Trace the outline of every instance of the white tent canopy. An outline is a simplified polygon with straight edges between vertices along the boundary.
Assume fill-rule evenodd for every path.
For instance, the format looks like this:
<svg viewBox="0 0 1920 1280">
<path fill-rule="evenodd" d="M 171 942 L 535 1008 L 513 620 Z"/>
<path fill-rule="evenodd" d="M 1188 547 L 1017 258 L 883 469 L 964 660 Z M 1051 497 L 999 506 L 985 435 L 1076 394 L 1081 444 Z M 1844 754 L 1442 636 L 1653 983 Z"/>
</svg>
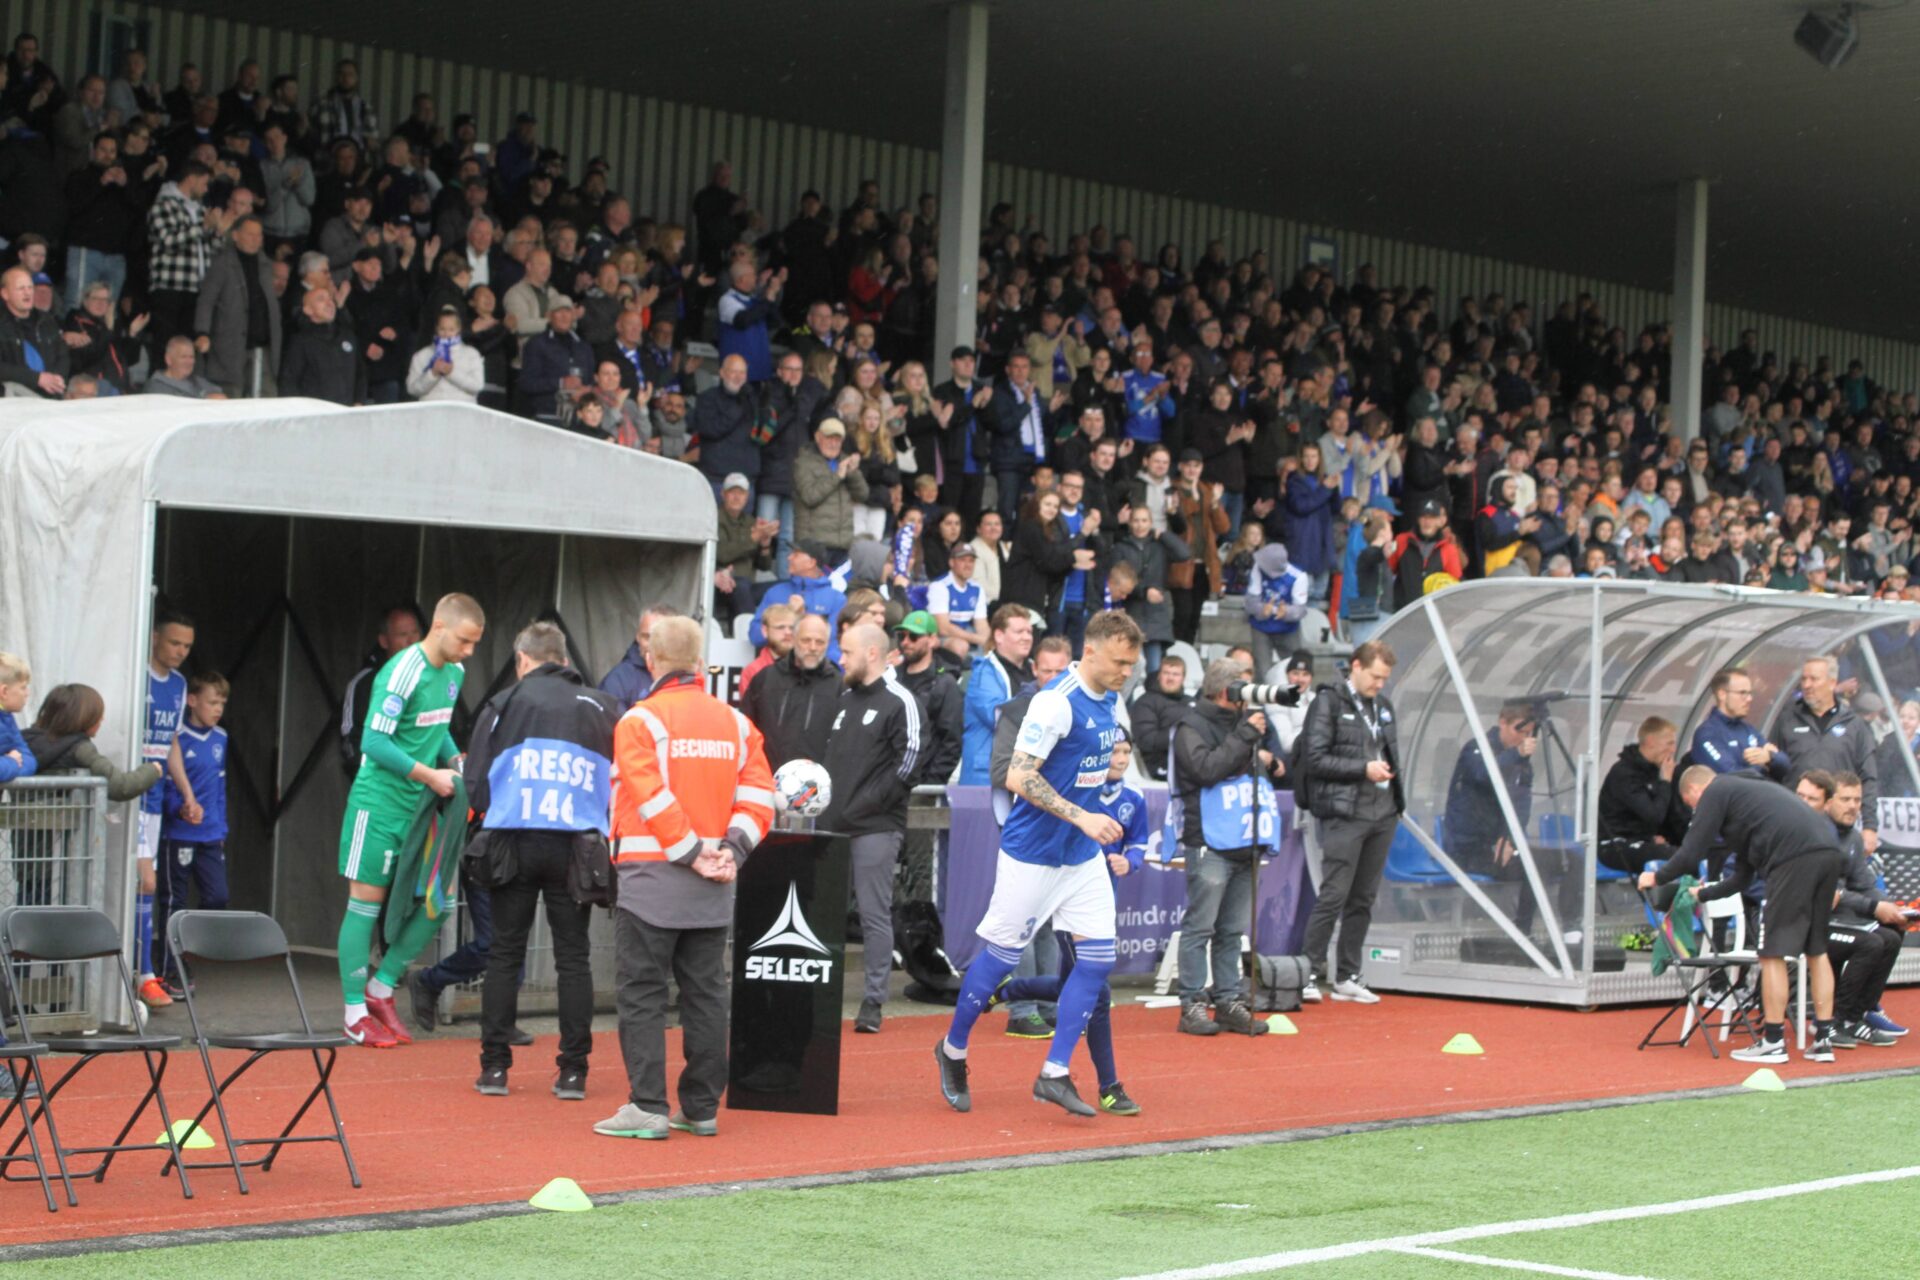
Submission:
<svg viewBox="0 0 1920 1280">
<path fill-rule="evenodd" d="M 1407 808 L 1388 865 L 1369 946 L 1368 978 L 1382 988 L 1585 1004 L 1654 999 L 1671 984 L 1649 978 L 1643 959 L 1599 970 L 1595 950 L 1648 923 L 1627 878 L 1596 867 L 1599 787 L 1644 718 L 1659 716 L 1679 726 L 1681 752 L 1713 705 L 1709 681 L 1719 669 L 1738 665 L 1751 675 L 1757 690 L 1750 721 L 1765 735 L 1795 690 L 1803 662 L 1816 655 L 1838 655 L 1847 674 L 1895 707 L 1915 686 L 1908 624 L 1920 622 L 1920 608 L 1890 602 L 1744 588 L 1652 582 L 1493 578 L 1447 588 L 1398 613 L 1380 634 L 1398 656 L 1389 692 L 1396 709 Z M 1465 747 L 1491 754 L 1502 706 L 1519 704 L 1538 728 L 1530 791 L 1511 790 L 1493 771 L 1492 789 L 1512 858 L 1505 864 L 1446 827 Z M 1920 795 L 1920 774 L 1909 753 L 1902 777 L 1880 780 L 1885 795 Z M 1880 647 L 1908 662 L 1890 680 Z"/>
<path fill-rule="evenodd" d="M 471 406 L 424 404 L 353 410 L 307 400 L 203 402 L 148 396 L 63 404 L 8 399 L 0 413 L 0 646 L 31 661 L 36 691 L 82 681 L 103 693 L 109 714 L 98 744 L 115 759 L 136 760 L 148 631 L 155 592 L 196 617 L 195 667 L 218 666 L 236 681 L 229 717 L 236 763 L 260 817 L 252 827 L 236 812 L 236 837 L 264 845 L 235 857 L 236 903 L 276 911 L 297 941 L 324 942 L 339 909 L 327 891 L 344 777 L 331 761 L 318 768 L 320 737 L 387 604 L 463 589 L 489 610 L 488 639 L 468 667 L 466 702 L 472 710 L 509 657 L 512 634 L 539 612 L 557 615 L 568 628 L 578 665 L 595 677 L 624 653 L 643 601 L 705 612 L 717 515 L 709 486 L 692 468 Z M 258 882 L 244 872 L 243 860 L 268 873 Z M 313 782 L 290 810 L 287 793 Z M 230 809 L 243 805 L 230 773 Z M 324 899 L 326 909 L 304 910 L 306 898 Z"/>
</svg>

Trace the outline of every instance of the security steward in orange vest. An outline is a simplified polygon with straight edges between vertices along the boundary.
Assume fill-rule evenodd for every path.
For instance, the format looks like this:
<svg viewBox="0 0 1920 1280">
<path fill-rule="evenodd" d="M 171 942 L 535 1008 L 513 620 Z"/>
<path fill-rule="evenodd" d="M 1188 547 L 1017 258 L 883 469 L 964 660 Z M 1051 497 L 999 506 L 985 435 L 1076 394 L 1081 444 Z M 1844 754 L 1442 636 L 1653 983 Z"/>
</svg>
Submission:
<svg viewBox="0 0 1920 1280">
<path fill-rule="evenodd" d="M 616 729 L 611 821 L 618 902 L 614 912 L 619 1032 L 630 1085 L 630 1101 L 593 1129 L 603 1136 L 665 1140 L 672 1128 L 706 1137 L 717 1133 L 717 1108 L 727 1080 L 728 980 L 725 957 L 737 871 L 768 831 L 773 815 L 772 777 L 760 733 L 746 717 L 705 691 L 701 625 L 688 617 L 656 619 L 646 662 L 654 681 L 651 692 L 624 715 Z M 678 1110 L 668 1111 L 665 1034 L 669 973 L 678 981 L 685 1068 L 678 1081 Z"/>
</svg>

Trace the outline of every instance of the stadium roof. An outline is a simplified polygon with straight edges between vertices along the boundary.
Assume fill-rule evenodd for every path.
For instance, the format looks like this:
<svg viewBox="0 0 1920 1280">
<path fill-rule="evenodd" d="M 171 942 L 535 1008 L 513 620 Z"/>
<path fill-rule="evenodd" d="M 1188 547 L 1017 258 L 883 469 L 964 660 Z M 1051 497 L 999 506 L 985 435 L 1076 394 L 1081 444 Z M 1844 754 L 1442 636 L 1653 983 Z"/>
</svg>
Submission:
<svg viewBox="0 0 1920 1280">
<path fill-rule="evenodd" d="M 1674 182 L 1697 175 L 1712 179 L 1709 299 L 1895 338 L 1920 339 L 1900 264 L 1913 253 L 1920 175 L 1907 160 L 1920 146 L 1920 7 L 1860 12 L 1861 45 L 1849 63 L 1828 72 L 1794 45 L 1791 33 L 1808 5 L 1790 0 L 1481 0 L 1458 6 L 1415 0 L 1355 0 L 1319 5 L 1213 0 L 1033 0 L 994 7 L 989 46 L 988 158 L 1648 287 L 1671 284 Z M 945 5 L 938 0 L 839 0 L 814 6 L 743 0 L 640 8 L 586 0 L 553 22 L 516 0 L 464 0 L 457 21 L 423 23 L 383 0 L 281 0 L 271 21 L 300 30 L 938 148 L 940 135 Z M 191 0 L 194 10 L 249 21 L 259 15 L 251 0 Z M 599 26 L 633 39 L 582 39 Z"/>
</svg>

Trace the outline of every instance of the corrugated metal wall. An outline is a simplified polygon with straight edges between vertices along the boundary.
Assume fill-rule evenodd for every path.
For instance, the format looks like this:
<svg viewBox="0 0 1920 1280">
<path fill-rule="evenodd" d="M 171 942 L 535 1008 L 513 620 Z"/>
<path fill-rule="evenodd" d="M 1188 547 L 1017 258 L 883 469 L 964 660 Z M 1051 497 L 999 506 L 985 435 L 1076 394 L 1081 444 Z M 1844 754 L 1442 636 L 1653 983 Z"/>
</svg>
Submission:
<svg viewBox="0 0 1920 1280">
<path fill-rule="evenodd" d="M 326 39 L 119 0 L 0 0 L 0 33 L 34 30 L 48 59 L 69 80 L 83 68 L 98 13 L 145 23 L 155 77 L 169 87 L 181 61 L 198 63 L 212 89 L 223 88 L 243 57 L 258 57 L 269 77 L 286 71 L 300 76 L 307 99 L 331 81 L 331 66 L 342 55 L 357 58 L 364 88 L 388 126 L 404 116 L 416 90 L 434 94 L 444 121 L 463 111 L 477 115 L 483 139 L 500 138 L 516 110 L 530 109 L 540 118 L 542 139 L 568 153 L 577 174 L 591 155 L 609 160 L 616 187 L 632 196 L 639 211 L 682 221 L 714 158 L 733 162 L 737 183 L 775 224 L 789 217 L 800 190 L 815 186 L 836 206 L 869 176 L 879 182 L 884 200 L 897 207 L 939 187 L 937 152 L 785 123 Z M 1335 242 L 1342 276 L 1371 261 L 1385 282 L 1432 285 L 1447 317 L 1460 296 L 1495 291 L 1533 303 L 1539 321 L 1561 300 L 1592 292 L 1609 317 L 1631 329 L 1670 313 L 1666 293 L 1467 254 L 990 162 L 986 167 L 986 202 L 1010 201 L 1060 244 L 1067 233 L 1099 223 L 1133 236 L 1146 256 L 1164 242 L 1178 243 L 1190 263 L 1213 237 L 1224 239 L 1235 256 L 1263 248 L 1281 274 L 1301 261 L 1310 236 Z M 1920 388 L 1920 346 L 1710 303 L 1708 337 L 1724 347 L 1745 327 L 1759 330 L 1762 347 L 1787 357 L 1861 358 L 1877 381 L 1899 388 Z"/>
</svg>

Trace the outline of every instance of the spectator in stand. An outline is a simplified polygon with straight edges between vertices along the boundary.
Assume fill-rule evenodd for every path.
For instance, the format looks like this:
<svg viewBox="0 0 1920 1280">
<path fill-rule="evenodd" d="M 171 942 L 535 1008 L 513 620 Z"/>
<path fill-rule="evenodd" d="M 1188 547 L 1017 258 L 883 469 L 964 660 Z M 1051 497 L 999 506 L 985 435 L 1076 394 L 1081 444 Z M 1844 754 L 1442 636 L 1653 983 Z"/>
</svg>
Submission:
<svg viewBox="0 0 1920 1280">
<path fill-rule="evenodd" d="M 121 74 L 108 84 L 106 107 L 116 113 L 119 122 L 124 126 L 140 119 L 151 129 L 163 129 L 169 120 L 163 93 L 156 82 L 150 80 L 148 56 L 143 49 L 128 49 L 122 56 Z"/>
<path fill-rule="evenodd" d="M 957 781 L 963 785 L 986 785 L 989 781 L 995 719 L 999 708 L 1031 677 L 1027 661 L 1035 640 L 1029 612 L 1017 604 L 1000 604 L 988 620 L 992 650 L 974 659 L 965 695 L 961 773 Z"/>
<path fill-rule="evenodd" d="M 1206 467 L 1199 449 L 1184 450 L 1168 499 L 1181 519 L 1182 535 L 1190 550 L 1188 557 L 1170 562 L 1168 573 L 1174 604 L 1174 637 L 1188 643 L 1196 642 L 1203 603 L 1219 594 L 1223 583 L 1218 540 L 1231 532 L 1236 520 L 1224 500 L 1238 495 L 1226 493 L 1222 483 L 1202 475 Z M 1232 394 L 1223 381 L 1216 388 L 1216 396 Z"/>
<path fill-rule="evenodd" d="M 65 288 L 71 305 L 77 307 L 87 287 L 98 281 L 108 285 L 113 305 L 127 285 L 128 255 L 145 215 L 144 186 L 129 181 L 128 166 L 120 160 L 120 140 L 112 133 L 100 133 L 92 140 L 91 163 L 76 169 L 67 177 L 65 189 L 68 213 Z"/>
<path fill-rule="evenodd" d="M 1397 537 L 1387 562 L 1393 575 L 1393 609 L 1403 609 L 1426 594 L 1428 582 L 1434 574 L 1446 574 L 1457 582 L 1466 576 L 1461 550 L 1447 523 L 1447 510 L 1443 499 L 1430 497 L 1414 510 L 1414 529 Z"/>
<path fill-rule="evenodd" d="M 66 103 L 66 97 L 56 73 L 40 56 L 40 43 L 34 34 L 23 31 L 16 36 L 12 53 L 6 62 L 4 83 L 0 83 L 0 120 L 16 118 L 36 134 L 45 135 L 50 133 L 57 114 Z"/>
<path fill-rule="evenodd" d="M 653 629 L 659 619 L 680 616 L 679 609 L 663 603 L 653 603 L 644 608 L 637 622 L 635 637 L 622 659 L 602 677 L 597 686 L 601 691 L 613 696 L 623 707 L 630 707 L 647 697 L 653 682 L 648 660 Z"/>
<path fill-rule="evenodd" d="M 420 307 L 410 273 L 404 264 L 390 268 L 386 250 L 364 246 L 353 255 L 346 308 L 353 321 L 365 367 L 367 401 L 378 405 L 399 402 L 411 355 L 414 322 Z"/>
<path fill-rule="evenodd" d="M 172 337 L 193 334 L 198 295 L 212 252 L 234 221 L 226 211 L 202 206 L 211 180 L 211 169 L 198 161 L 190 161 L 180 168 L 178 179 L 164 184 L 147 218 L 147 237 L 152 253 L 149 265 L 150 313 L 153 317 L 149 330 L 150 352 L 159 357 Z"/>
<path fill-rule="evenodd" d="M 801 449 L 794 463 L 795 516 L 795 546 L 810 540 L 823 547 L 826 560 L 836 565 L 844 557 L 855 536 L 854 509 L 868 498 L 868 483 L 861 470 L 859 454 L 844 452 L 846 428 L 838 418 L 825 418 L 815 430 L 813 445 Z"/>
<path fill-rule="evenodd" d="M 767 608 L 761 620 L 765 641 L 759 648 L 754 659 L 741 673 L 739 688 L 742 700 L 756 676 L 788 654 L 793 646 L 795 625 L 799 615 L 789 604 L 777 603 Z"/>
<path fill-rule="evenodd" d="M 361 251 L 370 248 L 378 252 L 384 266 L 387 255 L 381 243 L 379 226 L 372 221 L 373 198 L 369 188 L 356 186 L 344 193 L 342 211 L 322 225 L 317 243 L 319 250 L 327 255 L 336 283 L 345 283 L 351 275 L 351 269 Z"/>
<path fill-rule="evenodd" d="M 1012 520 L 1019 509 L 1025 485 L 1036 464 L 1044 462 L 1051 433 L 1048 421 L 1050 412 L 1047 402 L 1031 379 L 1031 361 L 1024 350 L 1014 352 L 1006 359 L 1004 376 L 994 384 L 994 394 L 984 413 L 991 430 L 991 465 L 997 488 L 997 506 L 1003 520 Z M 1067 391 L 1056 391 L 1051 411 L 1056 411 L 1068 402 Z"/>
<path fill-rule="evenodd" d="M 70 347 L 52 316 L 34 308 L 34 281 L 31 271 L 16 265 L 0 274 L 0 359 L 0 383 L 8 396 L 38 396 L 49 399 L 60 399 L 66 392 L 66 378 L 70 365 Z"/>
<path fill-rule="evenodd" d="M 1125 601 L 1125 611 L 1136 621 L 1145 637 L 1142 654 L 1148 670 L 1159 667 L 1166 645 L 1173 642 L 1173 606 L 1168 579 L 1170 565 L 1193 557 L 1189 545 L 1171 529 L 1155 534 L 1149 512 L 1143 505 L 1131 508 L 1127 534 L 1113 543 L 1112 562 L 1128 564 L 1136 576 L 1136 589 Z"/>
<path fill-rule="evenodd" d="M 595 366 L 592 350 L 573 330 L 579 311 L 566 295 L 553 295 L 546 330 L 529 341 L 522 354 L 522 367 L 516 389 L 520 415 L 554 426 L 572 427 L 576 402 L 591 380 Z"/>
<path fill-rule="evenodd" d="M 723 497 L 723 481 L 730 475 L 742 475 L 751 486 L 760 473 L 761 451 L 756 435 L 759 425 L 759 397 L 750 386 L 747 360 L 735 353 L 721 360 L 719 384 L 697 397 L 692 418 L 692 431 L 700 442 L 699 468 L 713 488 L 717 501 Z"/>
<path fill-rule="evenodd" d="M 525 275 L 506 292 L 503 300 L 505 321 L 517 337 L 522 353 L 530 340 L 546 331 L 554 299 L 563 295 L 551 285 L 552 255 L 545 248 L 536 248 L 527 256 Z"/>
<path fill-rule="evenodd" d="M 311 112 L 315 135 L 324 142 L 345 138 L 355 143 L 363 153 L 371 150 L 380 138 L 378 117 L 359 90 L 359 68 L 353 59 L 341 59 L 336 65 L 333 85 L 314 105 Z"/>
<path fill-rule="evenodd" d="M 1281 464 L 1285 495 L 1278 510 L 1280 530 L 1269 529 L 1269 544 L 1284 542 L 1291 563 L 1309 578 L 1309 599 L 1317 604 L 1327 601 L 1331 577 L 1333 508 L 1340 495 L 1341 479 L 1338 473 L 1328 474 L 1322 469 L 1321 446 L 1311 441 L 1302 445 L 1297 459 L 1283 459 Z"/>
<path fill-rule="evenodd" d="M 806 372 L 803 359 L 791 351 L 779 358 L 774 381 L 762 389 L 765 419 L 769 421 L 771 434 L 761 449 L 761 471 L 757 488 L 757 517 L 776 522 L 779 532 L 774 567 L 776 575 L 784 574 L 787 555 L 795 534 L 794 467 L 798 454 L 808 441 L 813 423 L 827 395 L 827 387 Z"/>
<path fill-rule="evenodd" d="M 293 338 L 288 341 L 279 384 L 281 395 L 306 396 L 343 405 L 357 405 L 366 401 L 366 367 L 359 357 L 360 347 L 351 323 L 338 320 L 334 293 L 325 288 L 307 290 L 302 303 L 303 322 L 296 324 Z"/>
<path fill-rule="evenodd" d="M 988 510 L 980 512 L 971 544 L 976 552 L 975 575 L 981 586 L 982 596 L 981 608 L 989 614 L 1000 602 L 1005 569 L 1011 555 L 1011 542 L 1004 537 L 1004 522 L 997 511 Z"/>
<path fill-rule="evenodd" d="M 1065 583 L 1073 572 L 1093 572 L 1105 541 L 1098 536 L 1098 518 L 1091 518 L 1092 533 L 1073 534 L 1061 518 L 1062 495 L 1055 491 L 1034 492 L 1026 500 L 1015 528 L 1012 552 L 1004 569 L 1001 602 L 1023 606 L 1043 618 L 1056 618 Z"/>
<path fill-rule="evenodd" d="M 461 315 L 456 308 L 446 307 L 436 317 L 433 341 L 412 356 L 406 383 L 407 395 L 419 401 L 442 400 L 466 404 L 476 404 L 486 382 L 484 359 L 477 350 L 463 341 Z"/>
<path fill-rule="evenodd" d="M 196 370 L 197 359 L 194 340 L 181 334 L 166 344 L 161 372 L 149 376 L 143 388 L 145 393 L 195 399 L 224 400 L 229 397 L 216 383 Z"/>
<path fill-rule="evenodd" d="M 111 388 L 105 394 L 126 394 L 132 390 L 131 373 L 142 357 L 138 341 L 147 324 L 148 317 L 142 313 L 131 318 L 124 330 L 116 327 L 117 317 L 113 307 L 111 287 L 107 283 L 96 281 L 85 288 L 78 307 L 67 316 L 62 328 L 69 341 L 70 381 L 90 375 Z"/>
<path fill-rule="evenodd" d="M 259 217 L 248 216 L 233 223 L 228 242 L 213 254 L 196 303 L 194 350 L 206 357 L 204 374 L 230 398 L 270 397 L 276 394 L 276 374 L 281 362 L 282 334 L 280 310 L 275 299 L 272 263 L 263 251 L 265 231 Z"/>
<path fill-rule="evenodd" d="M 284 247 L 297 249 L 307 242 L 312 230 L 312 208 L 316 199 L 316 187 L 311 160 L 290 152 L 287 125 L 281 120 L 268 120 L 260 135 L 267 155 L 261 162 L 261 174 L 266 190 L 264 221 L 270 251 L 277 253 Z"/>
<path fill-rule="evenodd" d="M 838 701 L 822 760 L 832 780 L 832 803 L 820 821 L 824 828 L 850 836 L 853 894 L 860 918 L 865 973 L 861 1004 L 854 1025 L 856 1032 L 879 1032 L 893 963 L 893 891 L 897 862 L 906 831 L 908 799 L 920 773 L 926 736 L 925 720 L 919 699 L 899 682 L 888 663 L 891 649 L 886 633 L 879 627 L 863 623 L 850 629 L 842 642 L 845 690 Z"/>
<path fill-rule="evenodd" d="M 1131 736 L 1143 773 L 1152 780 L 1164 782 L 1167 776 L 1168 742 L 1173 727 L 1195 700 L 1186 690 L 1186 662 L 1178 656 L 1165 656 L 1129 709 Z"/>
<path fill-rule="evenodd" d="M 764 618 L 769 608 L 776 603 L 784 603 L 800 614 L 810 614 L 836 620 L 847 603 L 847 597 L 828 574 L 829 566 L 839 563 L 834 550 L 810 538 L 802 537 L 796 541 L 789 558 L 789 573 L 787 577 L 767 586 L 749 633 L 750 641 L 756 645 L 765 643 Z"/>
<path fill-rule="evenodd" d="M 963 542 L 953 546 L 948 553 L 948 572 L 930 582 L 927 589 L 926 611 L 933 620 L 942 646 L 957 657 L 969 660 L 975 650 L 984 650 L 990 642 L 988 627 L 988 604 L 983 586 L 973 577 L 978 561 L 978 551 L 972 544 Z"/>
<path fill-rule="evenodd" d="M 730 632 L 734 617 L 754 613 L 753 576 L 756 570 L 772 568 L 771 544 L 778 531 L 777 522 L 755 519 L 749 504 L 751 486 L 746 477 L 737 473 L 727 476 L 723 482 L 718 524 L 714 594 L 716 619 L 723 632 Z"/>
<path fill-rule="evenodd" d="M 775 769 L 794 759 L 818 760 L 835 717 L 841 691 L 840 670 L 829 657 L 833 626 L 827 617 L 815 612 L 800 613 L 792 624 L 791 650 L 759 672 L 742 694 L 742 709 L 764 734 L 769 763 Z M 793 614 L 795 610 L 783 604 L 782 613 Z M 759 620 L 764 623 L 771 614 L 771 609 Z"/>
<path fill-rule="evenodd" d="M 777 315 L 778 302 L 788 274 L 786 268 L 757 272 L 751 259 L 742 259 L 733 264 L 729 272 L 730 289 L 719 299 L 716 313 L 719 327 L 716 343 L 723 359 L 737 356 L 745 362 L 748 380 L 755 383 L 767 381 L 773 373 L 770 339 L 771 318 Z"/>
</svg>

